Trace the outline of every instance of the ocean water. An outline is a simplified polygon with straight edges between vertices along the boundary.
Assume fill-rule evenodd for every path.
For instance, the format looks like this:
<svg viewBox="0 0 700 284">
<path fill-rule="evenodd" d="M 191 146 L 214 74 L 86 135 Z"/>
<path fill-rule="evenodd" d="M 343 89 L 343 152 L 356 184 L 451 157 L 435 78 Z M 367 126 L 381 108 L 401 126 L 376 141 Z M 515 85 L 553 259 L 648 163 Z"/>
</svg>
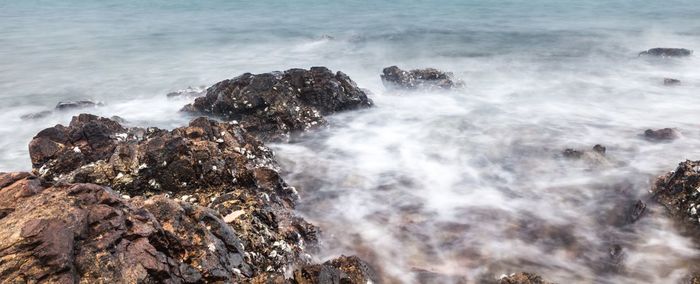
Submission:
<svg viewBox="0 0 700 284">
<path fill-rule="evenodd" d="M 700 73 L 698 56 L 678 59 L 637 57 L 638 52 L 655 47 L 681 47 L 700 50 L 700 8 L 695 1 L 544 1 L 109 1 L 0 1 L 0 171 L 30 170 L 27 144 L 38 130 L 60 123 L 65 124 L 78 112 L 123 117 L 129 125 L 174 128 L 192 119 L 178 112 L 189 98 L 167 99 L 166 93 L 191 86 L 205 86 L 247 72 L 257 73 L 299 67 L 323 66 L 345 72 L 362 87 L 371 90 L 376 108 L 332 116 L 330 128 L 312 134 L 299 143 L 273 145 L 288 182 L 300 190 L 299 213 L 322 228 L 323 248 L 315 257 L 321 260 L 342 254 L 358 254 L 376 266 L 390 283 L 420 283 L 428 272 L 480 281 L 519 271 L 532 271 L 558 283 L 675 283 L 687 275 L 699 253 L 690 240 L 679 235 L 659 207 L 650 202 L 647 215 L 632 225 L 620 221 L 636 200 L 647 200 L 652 180 L 684 159 L 700 159 Z M 452 72 L 466 83 L 464 90 L 400 92 L 385 89 L 379 77 L 382 68 L 393 65 L 408 68 L 433 67 Z M 89 99 L 104 102 L 102 107 L 53 113 L 43 118 L 23 121 L 22 115 L 52 109 L 60 100 Z M 595 143 L 607 146 L 606 161 L 571 161 L 560 156 L 564 148 L 590 149 Z M 646 128 L 675 127 L 683 137 L 670 143 L 650 143 L 639 136 Z M 682 80 L 681 86 L 662 86 L 665 76 Z"/>
</svg>

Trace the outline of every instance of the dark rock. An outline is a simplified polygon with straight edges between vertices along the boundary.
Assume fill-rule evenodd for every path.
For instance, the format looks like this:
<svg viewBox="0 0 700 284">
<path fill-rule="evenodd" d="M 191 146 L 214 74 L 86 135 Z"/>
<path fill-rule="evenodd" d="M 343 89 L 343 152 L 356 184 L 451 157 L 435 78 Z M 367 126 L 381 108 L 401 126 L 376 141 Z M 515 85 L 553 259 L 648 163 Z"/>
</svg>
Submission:
<svg viewBox="0 0 700 284">
<path fill-rule="evenodd" d="M 301 284 L 328 283 L 340 284 L 341 283 L 381 283 L 373 269 L 365 262 L 354 256 L 341 256 L 341 257 L 328 261 L 322 264 L 308 265 L 300 268 L 294 271 L 294 283 Z"/>
<path fill-rule="evenodd" d="M 642 55 L 656 56 L 665 57 L 682 57 L 689 56 L 693 54 L 693 51 L 691 50 L 686 49 L 682 48 L 653 48 L 646 51 L 639 53 L 640 57 Z"/>
<path fill-rule="evenodd" d="M 464 284 L 469 283 L 466 277 L 460 276 L 451 275 L 447 275 L 423 269 L 415 268 L 410 271 L 416 275 L 415 278 L 417 283 L 441 283 Z"/>
<path fill-rule="evenodd" d="M 301 69 L 292 69 L 282 72 L 275 72 L 254 75 L 247 73 L 232 79 L 222 81 L 207 89 L 206 96 L 197 98 L 194 103 L 184 107 L 183 111 L 215 116 L 228 121 L 235 121 L 248 131 L 267 141 L 281 141 L 289 139 L 291 135 L 307 130 L 317 128 L 327 124 L 324 116 L 338 112 L 370 107 L 373 103 L 362 90 L 345 74 L 341 72 L 333 73 L 325 67 L 313 67 L 309 70 Z"/>
<path fill-rule="evenodd" d="M 383 73 L 381 76 L 382 81 L 386 87 L 392 88 L 411 89 L 427 88 L 446 89 L 450 89 L 464 86 L 463 82 L 455 79 L 452 73 L 448 72 L 443 72 L 434 68 L 418 69 L 407 71 L 401 69 L 396 66 L 392 66 L 383 69 Z"/>
<path fill-rule="evenodd" d="M 60 125 L 40 131 L 30 143 L 29 149 L 35 173 L 43 179 L 64 183 L 92 183 L 111 187 L 122 195 L 147 197 L 159 194 L 165 194 L 192 203 L 206 205 L 215 210 L 235 229 L 236 235 L 250 251 L 255 253 L 246 256 L 255 273 L 269 269 L 277 271 L 293 263 L 307 263 L 302 251 L 314 250 L 316 239 L 316 228 L 294 215 L 292 210 L 298 196 L 295 189 L 287 185 L 278 173 L 279 167 L 274 159 L 272 151 L 238 125 L 218 122 L 204 118 L 195 119 L 187 126 L 168 131 L 155 128 L 125 128 L 115 121 L 86 114 L 82 114 L 73 118 L 68 127 Z"/>
<path fill-rule="evenodd" d="M 0 283 L 166 283 L 241 282 L 251 275 L 250 265 L 245 261 L 243 247 L 232 231 L 213 210 L 158 196 L 145 200 L 141 197 L 125 201 L 108 188 L 92 184 L 59 185 L 46 188 L 37 179 L 22 173 L 0 174 L 3 186 L 0 190 L 0 207 L 5 214 L 0 220 L 0 236 L 3 240 L 0 250 Z"/>
<path fill-rule="evenodd" d="M 700 194 L 698 194 L 698 188 L 700 188 L 700 161 L 692 161 L 688 160 L 680 163 L 676 170 L 659 177 L 652 188 L 652 193 L 653 199 L 663 205 L 671 216 L 681 225 L 681 231 L 696 237 L 700 237 L 700 220 L 698 214 L 698 210 L 700 210 Z"/>
<path fill-rule="evenodd" d="M 55 109 L 58 110 L 63 110 L 76 109 L 94 107 L 102 106 L 103 104 L 104 103 L 85 100 L 79 100 L 77 101 L 70 101 L 60 102 L 56 105 Z"/>
<path fill-rule="evenodd" d="M 206 93 L 206 86 L 194 87 L 189 86 L 187 88 L 171 92 L 165 95 L 169 98 L 173 98 L 177 97 L 182 98 L 194 98 L 204 96 Z"/>
<path fill-rule="evenodd" d="M 681 81 L 677 79 L 669 78 L 664 78 L 663 84 L 666 86 L 671 86 L 680 85 L 681 83 Z"/>
<path fill-rule="evenodd" d="M 548 283 L 543 280 L 540 276 L 535 274 L 524 272 L 512 274 L 511 275 L 504 277 L 500 279 L 499 284 L 544 284 Z"/>
<path fill-rule="evenodd" d="M 651 130 L 653 129 L 648 129 L 644 132 L 644 136 L 646 140 L 658 142 L 663 141 L 669 141 L 677 139 L 681 136 L 680 132 L 674 129 L 670 128 L 662 128 L 664 129 Z"/>
<path fill-rule="evenodd" d="M 628 221 L 629 223 L 633 223 L 640 219 L 645 213 L 646 211 L 646 205 L 643 201 L 639 200 L 638 200 L 630 207 Z"/>
<path fill-rule="evenodd" d="M 582 157 L 584 153 L 581 151 L 570 148 L 566 148 L 562 153 L 563 156 L 567 158 L 578 159 Z"/>
<path fill-rule="evenodd" d="M 602 155 L 604 155 L 606 151 L 606 147 L 603 146 L 599 144 L 597 144 L 593 147 L 593 151 Z"/>
<path fill-rule="evenodd" d="M 48 111 L 42 111 L 34 113 L 31 113 L 20 116 L 21 119 L 26 120 L 38 119 L 46 117 L 52 114 L 54 112 L 46 110 Z"/>
</svg>

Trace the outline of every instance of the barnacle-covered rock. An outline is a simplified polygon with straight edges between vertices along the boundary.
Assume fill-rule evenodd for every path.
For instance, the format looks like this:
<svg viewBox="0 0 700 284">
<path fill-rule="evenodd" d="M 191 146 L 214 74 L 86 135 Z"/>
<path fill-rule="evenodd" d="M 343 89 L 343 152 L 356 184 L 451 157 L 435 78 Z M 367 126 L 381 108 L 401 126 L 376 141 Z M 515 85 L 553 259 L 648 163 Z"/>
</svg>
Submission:
<svg viewBox="0 0 700 284">
<path fill-rule="evenodd" d="M 0 246 L 0 283 L 165 283 L 240 282 L 252 276 L 254 272 L 244 258 L 243 246 L 230 227 L 225 224 L 214 210 L 170 199 L 161 195 L 146 199 L 141 198 L 123 199 L 109 188 L 91 184 L 66 184 L 47 187 L 38 179 L 27 173 L 0 173 L 0 238 L 4 239 Z"/>
<path fill-rule="evenodd" d="M 239 125 L 219 122 L 203 118 L 194 119 L 188 126 L 169 131 L 156 128 L 125 128 L 116 121 L 91 115 L 82 114 L 73 118 L 68 127 L 60 125 L 43 130 L 33 138 L 29 147 L 35 174 L 49 181 L 69 183 L 92 183 L 111 187 L 122 195 L 147 197 L 162 194 L 191 203 L 207 206 L 217 211 L 227 223 L 235 229 L 236 235 L 248 250 L 244 257 L 252 266 L 254 271 L 283 271 L 290 264 L 307 262 L 306 251 L 313 250 L 316 240 L 316 228 L 293 214 L 294 203 L 298 197 L 295 189 L 285 183 L 278 173 L 278 166 L 271 151 Z"/>
<path fill-rule="evenodd" d="M 679 164 L 675 170 L 659 177 L 652 188 L 653 198 L 667 209 L 668 213 L 678 221 L 686 232 L 692 235 L 700 236 L 700 217 L 697 212 L 700 208 L 700 161 L 692 161 L 688 160 Z"/>
<path fill-rule="evenodd" d="M 396 66 L 383 68 L 383 73 L 381 76 L 382 81 L 386 87 L 392 88 L 411 89 L 427 88 L 428 89 L 450 89 L 464 86 L 463 82 L 454 78 L 453 74 L 449 72 L 444 72 L 433 68 L 417 69 L 407 71 L 403 70 Z"/>
<path fill-rule="evenodd" d="M 206 96 L 198 98 L 193 103 L 184 107 L 183 111 L 214 116 L 229 121 L 236 121 L 245 129 L 266 141 L 283 141 L 300 132 L 326 125 L 324 116 L 339 112 L 369 107 L 373 104 L 365 92 L 357 86 L 355 82 L 342 72 L 334 73 L 324 67 L 313 67 L 309 70 L 301 69 L 291 69 L 286 71 L 257 74 L 246 73 L 235 78 L 219 82 L 207 89 Z"/>
<path fill-rule="evenodd" d="M 540 276 L 535 274 L 524 272 L 516 273 L 502 277 L 499 281 L 499 284 L 548 284 Z"/>
</svg>

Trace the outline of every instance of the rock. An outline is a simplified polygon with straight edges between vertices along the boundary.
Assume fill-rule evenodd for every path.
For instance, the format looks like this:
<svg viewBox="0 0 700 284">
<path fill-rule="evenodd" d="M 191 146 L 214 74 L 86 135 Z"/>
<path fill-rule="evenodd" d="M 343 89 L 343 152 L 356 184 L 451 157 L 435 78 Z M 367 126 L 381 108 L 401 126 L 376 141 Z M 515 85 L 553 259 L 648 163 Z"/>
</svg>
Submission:
<svg viewBox="0 0 700 284">
<path fill-rule="evenodd" d="M 29 149 L 34 171 L 41 178 L 59 183 L 92 183 L 111 187 L 121 195 L 147 197 L 163 194 L 191 203 L 205 205 L 215 210 L 228 221 L 246 248 L 255 254 L 245 255 L 256 274 L 269 268 L 276 271 L 295 263 L 306 263 L 303 251 L 312 251 L 317 241 L 316 228 L 293 214 L 294 204 L 298 197 L 295 189 L 287 185 L 278 173 L 279 167 L 274 159 L 272 151 L 238 125 L 201 118 L 195 119 L 186 127 L 182 127 L 169 131 L 156 128 L 125 128 L 115 121 L 87 114 L 82 114 L 73 118 L 69 126 L 58 125 L 39 132 L 30 143 Z"/>
<path fill-rule="evenodd" d="M 630 208 L 628 216 L 628 221 L 629 223 L 633 223 L 640 219 L 645 213 L 646 211 L 646 205 L 643 201 L 639 200 L 637 200 Z"/>
<path fill-rule="evenodd" d="M 310 265 L 305 266 L 298 269 L 293 273 L 294 277 L 294 283 L 301 284 L 326 283 L 332 283 L 336 284 L 345 283 L 381 283 L 373 269 L 363 261 L 354 256 L 341 256 L 341 257 L 328 261 L 322 264 Z"/>
<path fill-rule="evenodd" d="M 669 141 L 677 139 L 681 136 L 680 132 L 674 129 L 670 128 L 665 128 L 661 129 L 653 130 L 648 128 L 644 133 L 644 138 L 650 141 L 658 142 L 665 141 Z"/>
<path fill-rule="evenodd" d="M 525 272 L 517 273 L 502 277 L 499 281 L 499 284 L 544 284 L 548 283 L 543 280 L 540 276 L 535 274 Z"/>
<path fill-rule="evenodd" d="M 563 156 L 567 158 L 576 159 L 578 159 L 582 157 L 584 153 L 584 152 L 570 148 L 566 148 L 562 153 Z"/>
<path fill-rule="evenodd" d="M 100 102 L 96 102 L 88 100 L 79 100 L 77 101 L 63 101 L 58 103 L 55 108 L 57 110 L 65 110 L 74 109 L 85 108 L 103 106 L 104 104 Z"/>
<path fill-rule="evenodd" d="M 602 155 L 604 155 L 606 152 L 606 147 L 603 146 L 599 144 L 597 144 L 593 147 L 593 151 Z"/>
<path fill-rule="evenodd" d="M 666 86 L 671 86 L 680 85 L 681 83 L 681 81 L 677 79 L 669 78 L 664 78 L 663 84 Z"/>
<path fill-rule="evenodd" d="M 26 120 L 30 120 L 43 118 L 48 116 L 52 114 L 54 112 L 50 111 L 46 110 L 47 111 L 42 111 L 34 113 L 31 113 L 20 116 L 21 119 Z"/>
<path fill-rule="evenodd" d="M 324 116 L 339 112 L 370 107 L 373 103 L 362 90 L 345 74 L 341 72 L 333 73 L 325 67 L 313 67 L 309 70 L 301 69 L 292 69 L 282 72 L 276 72 L 253 75 L 249 73 L 227 80 L 222 81 L 207 89 L 206 96 L 197 98 L 194 103 L 184 107 L 183 111 L 215 116 L 228 121 L 236 121 L 245 129 L 265 141 L 286 141 L 294 134 L 327 125 Z"/>
<path fill-rule="evenodd" d="M 386 87 L 390 88 L 411 89 L 427 88 L 430 89 L 450 89 L 463 86 L 463 82 L 460 81 L 453 78 L 453 74 L 449 72 L 443 72 L 434 68 L 418 69 L 407 71 L 402 70 L 396 66 L 392 66 L 383 69 L 383 73 L 381 76 L 382 81 Z"/>
<path fill-rule="evenodd" d="M 193 98 L 200 97 L 206 94 L 206 88 L 205 86 L 195 87 L 188 86 L 187 88 L 171 92 L 165 95 L 169 98 L 177 98 L 175 97 L 184 98 Z"/>
<path fill-rule="evenodd" d="M 240 282 L 253 275 L 250 266 L 245 260 L 243 247 L 231 228 L 226 225 L 214 210 L 169 199 L 161 195 L 146 199 L 140 197 L 129 200 L 122 199 L 108 188 L 92 184 L 68 184 L 45 187 L 39 180 L 25 173 L 0 174 L 0 211 L 4 212 L 0 220 L 0 236 L 3 240 L 0 251 L 0 282 L 11 283 L 165 283 Z"/>
<path fill-rule="evenodd" d="M 698 189 L 700 186 L 700 161 L 692 161 L 688 160 L 679 164 L 676 170 L 659 177 L 652 188 L 652 198 L 664 206 L 672 217 L 686 229 L 691 234 L 700 236 L 700 220 L 698 214 L 698 210 L 700 210 L 700 195 Z"/>
<path fill-rule="evenodd" d="M 640 52 L 639 55 L 657 56 L 662 57 L 684 57 L 689 56 L 693 54 L 693 51 L 691 50 L 686 49 L 682 48 L 653 48 L 646 51 Z"/>
<path fill-rule="evenodd" d="M 562 152 L 562 156 L 568 159 L 577 160 L 583 160 L 592 164 L 597 165 L 605 165 L 610 163 L 605 155 L 607 148 L 597 143 L 591 150 L 579 150 L 571 148 L 567 148 Z"/>
</svg>

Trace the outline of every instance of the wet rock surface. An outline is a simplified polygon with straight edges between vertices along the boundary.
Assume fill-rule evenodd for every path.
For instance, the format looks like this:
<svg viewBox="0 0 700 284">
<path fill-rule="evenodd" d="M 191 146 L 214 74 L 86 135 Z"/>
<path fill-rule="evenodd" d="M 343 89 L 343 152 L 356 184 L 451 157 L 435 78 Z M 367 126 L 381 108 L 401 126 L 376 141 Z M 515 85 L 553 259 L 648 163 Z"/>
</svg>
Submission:
<svg viewBox="0 0 700 284">
<path fill-rule="evenodd" d="M 154 128 L 125 128 L 116 121 L 91 115 L 83 114 L 73 118 L 69 126 L 58 125 L 44 130 L 37 134 L 30 144 L 30 154 L 35 172 L 40 178 L 59 183 L 92 183 L 111 187 L 121 195 L 147 197 L 162 194 L 190 203 L 208 206 L 220 214 L 223 220 L 235 230 L 235 234 L 250 253 L 245 254 L 245 259 L 252 265 L 254 273 L 266 271 L 284 271 L 287 265 L 306 262 L 308 258 L 304 252 L 312 252 L 317 240 L 315 227 L 292 213 L 297 196 L 296 190 L 285 183 L 278 173 L 278 166 L 271 151 L 239 125 L 218 122 L 204 118 L 195 119 L 186 127 L 177 128 L 171 131 Z"/>
<path fill-rule="evenodd" d="M 684 57 L 692 55 L 693 51 L 688 49 L 682 48 L 653 48 L 646 51 L 640 52 L 639 55 L 666 57 Z"/>
<path fill-rule="evenodd" d="M 229 121 L 236 121 L 245 129 L 266 141 L 283 141 L 300 132 L 327 125 L 324 116 L 339 112 L 370 107 L 372 102 L 361 88 L 345 74 L 341 72 L 334 73 L 324 67 L 313 67 L 309 70 L 301 69 L 292 69 L 282 72 L 255 74 L 246 73 L 232 79 L 222 81 L 208 88 L 204 97 L 197 98 L 194 103 L 184 107 L 183 111 L 214 116 Z"/>
<path fill-rule="evenodd" d="M 548 284 L 540 276 L 535 274 L 524 272 L 520 272 L 503 277 L 499 280 L 498 284 Z"/>
<path fill-rule="evenodd" d="M 382 81 L 386 87 L 390 88 L 409 89 L 409 90 L 422 88 L 435 89 L 450 89 L 464 86 L 463 82 L 454 78 L 453 74 L 449 72 L 445 72 L 432 68 L 408 70 L 409 71 L 403 70 L 396 66 L 393 66 L 384 68 L 381 77 Z"/>
<path fill-rule="evenodd" d="M 671 216 L 675 218 L 685 228 L 687 232 L 695 236 L 700 236 L 700 220 L 698 214 L 698 210 L 700 210 L 700 193 L 697 188 L 700 188 L 700 161 L 692 161 L 688 160 L 679 164 L 675 170 L 662 176 L 657 179 L 652 189 L 652 195 L 654 199 L 665 207 Z"/>
<path fill-rule="evenodd" d="M 643 137 L 647 140 L 655 142 L 662 142 L 667 141 L 665 142 L 671 141 L 677 139 L 681 137 L 681 133 L 677 130 L 672 128 L 665 128 L 661 129 L 656 130 L 652 129 L 648 129 L 644 131 Z"/>
<path fill-rule="evenodd" d="M 0 236 L 3 240 L 0 251 L 0 280 L 5 283 L 9 281 L 20 283 L 174 283 L 239 282 L 252 274 L 251 267 L 244 259 L 244 249 L 233 230 L 222 221 L 214 210 L 170 199 L 160 195 L 148 199 L 138 198 L 127 200 L 121 198 L 108 188 L 92 184 L 59 185 L 46 187 L 39 180 L 26 173 L 0 174 Z"/>
<path fill-rule="evenodd" d="M 196 87 L 192 87 L 190 86 L 184 89 L 174 91 L 166 94 L 167 98 L 194 98 L 204 96 L 206 93 L 206 87 L 204 86 Z"/>
</svg>

